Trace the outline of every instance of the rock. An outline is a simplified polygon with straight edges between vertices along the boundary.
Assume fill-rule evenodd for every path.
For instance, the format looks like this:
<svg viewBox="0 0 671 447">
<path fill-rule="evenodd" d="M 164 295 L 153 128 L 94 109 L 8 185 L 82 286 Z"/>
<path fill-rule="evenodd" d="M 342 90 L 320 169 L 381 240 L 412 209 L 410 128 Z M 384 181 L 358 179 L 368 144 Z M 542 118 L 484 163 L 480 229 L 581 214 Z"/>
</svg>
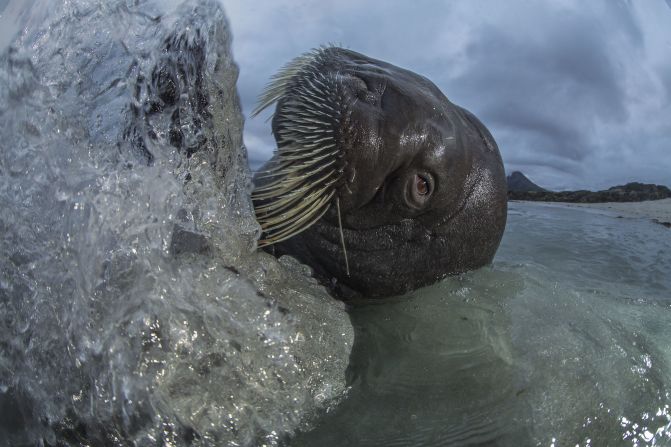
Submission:
<svg viewBox="0 0 671 447">
<path fill-rule="evenodd" d="M 336 403 L 346 389 L 345 375 L 354 333 L 343 304 L 331 298 L 302 265 L 255 251 L 258 230 L 249 196 L 250 175 L 242 139 L 242 118 L 235 84 L 238 72 L 230 52 L 230 28 L 218 1 L 146 2 L 75 0 L 55 5 L 40 29 L 27 28 L 0 59 L 0 135 L 4 149 L 0 153 L 0 396 L 0 438 L 11 445 L 274 445 L 310 423 L 310 417 Z"/>
<path fill-rule="evenodd" d="M 537 185 L 527 178 L 522 172 L 518 171 L 514 171 L 513 173 L 507 176 L 507 183 L 508 191 L 525 191 L 523 192 L 534 191 L 543 192 L 547 190 Z"/>
</svg>

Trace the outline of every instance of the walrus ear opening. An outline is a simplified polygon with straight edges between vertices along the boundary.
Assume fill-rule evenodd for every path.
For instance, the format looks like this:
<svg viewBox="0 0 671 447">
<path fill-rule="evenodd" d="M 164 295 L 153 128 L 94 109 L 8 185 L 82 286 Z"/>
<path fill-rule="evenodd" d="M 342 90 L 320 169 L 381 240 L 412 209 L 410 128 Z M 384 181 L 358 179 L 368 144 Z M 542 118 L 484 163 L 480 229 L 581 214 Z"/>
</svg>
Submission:
<svg viewBox="0 0 671 447">
<path fill-rule="evenodd" d="M 459 108 L 463 114 L 467 122 L 471 124 L 475 128 L 483 143 L 484 147 L 486 147 L 489 152 L 494 152 L 497 148 L 496 144 L 492 136 L 481 121 L 477 117 L 467 110 L 463 108 Z"/>
</svg>

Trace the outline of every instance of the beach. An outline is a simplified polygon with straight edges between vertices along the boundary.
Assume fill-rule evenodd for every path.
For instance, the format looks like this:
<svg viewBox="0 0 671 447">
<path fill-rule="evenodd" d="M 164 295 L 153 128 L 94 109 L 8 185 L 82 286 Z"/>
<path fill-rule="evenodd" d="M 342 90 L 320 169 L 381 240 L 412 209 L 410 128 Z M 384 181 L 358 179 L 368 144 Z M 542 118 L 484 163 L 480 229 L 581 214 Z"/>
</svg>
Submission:
<svg viewBox="0 0 671 447">
<path fill-rule="evenodd" d="M 544 204 L 577 208 L 587 208 L 593 210 L 606 212 L 604 214 L 614 214 L 626 218 L 645 218 L 654 220 L 660 223 L 667 223 L 671 222 L 671 198 L 667 199 L 636 202 L 617 202 L 595 203 L 575 203 L 553 202 L 539 202 Z"/>
</svg>

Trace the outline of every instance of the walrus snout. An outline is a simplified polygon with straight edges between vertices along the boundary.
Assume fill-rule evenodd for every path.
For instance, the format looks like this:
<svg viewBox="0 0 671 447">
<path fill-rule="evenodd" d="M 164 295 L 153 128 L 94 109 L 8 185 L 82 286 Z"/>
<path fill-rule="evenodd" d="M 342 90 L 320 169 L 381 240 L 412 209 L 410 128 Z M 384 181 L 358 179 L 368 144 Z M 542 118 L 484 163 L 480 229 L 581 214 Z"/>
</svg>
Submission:
<svg viewBox="0 0 671 447">
<path fill-rule="evenodd" d="M 505 177 L 501 158 L 494 139 L 484 125 L 469 112 L 453 104 L 430 80 L 409 71 L 342 48 L 326 47 L 301 56 L 286 66 L 266 89 L 257 111 L 277 103 L 272 128 L 278 147 L 276 154 L 255 177 L 254 204 L 257 217 L 264 231 L 260 246 L 275 244 L 275 254 L 289 254 L 312 266 L 316 274 L 339 295 L 390 296 L 429 284 L 447 275 L 483 266 L 491 261 L 497 249 L 505 226 L 507 206 Z"/>
</svg>

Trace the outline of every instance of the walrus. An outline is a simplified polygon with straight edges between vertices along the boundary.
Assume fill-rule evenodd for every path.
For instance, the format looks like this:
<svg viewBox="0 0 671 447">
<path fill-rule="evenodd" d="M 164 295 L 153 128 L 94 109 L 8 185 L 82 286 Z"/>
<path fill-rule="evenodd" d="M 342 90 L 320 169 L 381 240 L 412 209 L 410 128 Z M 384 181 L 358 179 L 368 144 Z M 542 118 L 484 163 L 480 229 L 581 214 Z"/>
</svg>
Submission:
<svg viewBox="0 0 671 447">
<path fill-rule="evenodd" d="M 258 246 L 271 247 L 275 255 L 289 254 L 313 268 L 315 276 L 330 287 L 339 298 L 395 296 L 432 283 L 448 275 L 482 267 L 492 261 L 504 231 L 507 212 L 507 190 L 503 164 L 496 142 L 485 126 L 471 112 L 450 102 L 434 83 L 416 73 L 344 48 L 331 46 L 315 49 L 294 59 L 276 74 L 260 97 L 252 117 L 276 103 L 271 129 L 278 145 L 274 155 L 254 177 L 253 205 L 263 232 Z"/>
</svg>

